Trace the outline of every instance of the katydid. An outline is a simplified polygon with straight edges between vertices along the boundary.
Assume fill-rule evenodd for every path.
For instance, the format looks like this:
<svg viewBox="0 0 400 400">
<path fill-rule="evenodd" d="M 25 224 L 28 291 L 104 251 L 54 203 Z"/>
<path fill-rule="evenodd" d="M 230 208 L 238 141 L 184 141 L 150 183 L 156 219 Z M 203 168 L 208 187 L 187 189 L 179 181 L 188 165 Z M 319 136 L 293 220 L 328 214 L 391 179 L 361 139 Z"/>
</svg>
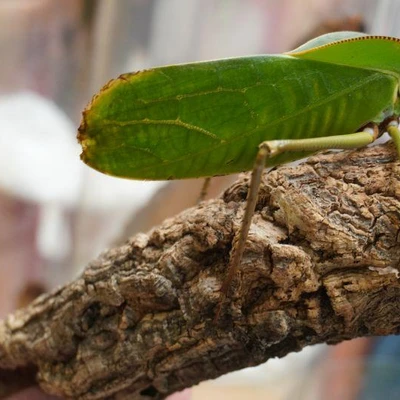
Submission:
<svg viewBox="0 0 400 400">
<path fill-rule="evenodd" d="M 373 142 L 379 134 L 377 125 L 385 123 L 400 155 L 400 131 L 397 124 L 399 114 L 400 40 L 389 37 L 366 35 L 354 32 L 340 32 L 321 36 L 284 55 L 261 55 L 161 67 L 123 75 L 107 84 L 92 100 L 84 111 L 78 137 L 83 149 L 81 159 L 90 166 L 106 174 L 125 178 L 147 180 L 163 180 L 222 175 L 252 170 L 252 174 L 245 212 L 240 231 L 234 236 L 227 275 L 221 289 L 221 297 L 217 317 L 242 258 L 256 202 L 262 172 L 265 167 L 273 166 L 301 158 L 319 150 L 333 148 L 340 149 L 361 147 Z"/>
</svg>

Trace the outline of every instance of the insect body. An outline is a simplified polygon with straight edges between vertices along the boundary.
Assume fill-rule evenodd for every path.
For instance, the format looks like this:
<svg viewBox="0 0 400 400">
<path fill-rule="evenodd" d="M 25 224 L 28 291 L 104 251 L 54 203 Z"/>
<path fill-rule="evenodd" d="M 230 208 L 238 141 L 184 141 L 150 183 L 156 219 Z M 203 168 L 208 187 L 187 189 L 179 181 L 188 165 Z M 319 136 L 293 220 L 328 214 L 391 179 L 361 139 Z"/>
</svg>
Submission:
<svg viewBox="0 0 400 400">
<path fill-rule="evenodd" d="M 364 35 L 352 32 L 342 32 L 322 36 L 285 55 L 265 55 L 161 67 L 130 74 L 125 74 L 107 84 L 92 100 L 84 112 L 78 136 L 83 149 L 81 159 L 93 168 L 110 175 L 134 179 L 164 180 L 221 175 L 253 170 L 252 180 L 242 229 L 233 246 L 228 276 L 222 289 L 225 294 L 240 262 L 255 205 L 262 168 L 301 158 L 320 149 L 360 147 L 374 141 L 377 131 L 366 130 L 354 133 L 368 123 L 378 124 L 390 117 L 399 115 L 400 41 L 394 38 Z M 400 150 L 400 135 L 396 123 L 392 123 L 389 131 Z"/>
</svg>

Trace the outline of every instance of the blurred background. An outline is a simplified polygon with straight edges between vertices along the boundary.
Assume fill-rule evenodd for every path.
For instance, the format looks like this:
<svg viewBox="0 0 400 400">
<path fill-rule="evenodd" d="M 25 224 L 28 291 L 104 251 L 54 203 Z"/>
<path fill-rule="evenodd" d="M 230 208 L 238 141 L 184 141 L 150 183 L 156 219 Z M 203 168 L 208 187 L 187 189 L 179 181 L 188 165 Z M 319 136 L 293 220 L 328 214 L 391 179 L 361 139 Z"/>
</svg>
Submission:
<svg viewBox="0 0 400 400">
<path fill-rule="evenodd" d="M 336 30 L 361 30 L 368 33 L 399 36 L 400 1 L 394 0 L 76 0 L 0 0 L 0 317 L 29 302 L 39 294 L 75 277 L 89 261 L 106 248 L 122 242 L 135 233 L 147 230 L 183 209 L 194 205 L 203 181 L 193 180 L 167 183 L 129 181 L 107 177 L 89 169 L 80 162 L 76 133 L 82 109 L 103 84 L 121 73 L 159 65 L 262 53 L 277 53 L 289 50 L 317 35 Z M 391 343 L 363 339 L 328 348 L 324 346 L 311 348 L 281 360 L 272 360 L 265 365 L 236 373 L 194 388 L 191 398 L 226 399 L 374 399 L 390 386 L 386 399 L 400 399 L 395 377 L 388 384 L 387 375 L 394 376 L 399 364 L 395 356 L 398 345 L 395 339 Z M 209 197 L 216 197 L 235 177 L 225 177 L 212 180 Z M 376 373 L 377 356 L 392 375 Z"/>
</svg>

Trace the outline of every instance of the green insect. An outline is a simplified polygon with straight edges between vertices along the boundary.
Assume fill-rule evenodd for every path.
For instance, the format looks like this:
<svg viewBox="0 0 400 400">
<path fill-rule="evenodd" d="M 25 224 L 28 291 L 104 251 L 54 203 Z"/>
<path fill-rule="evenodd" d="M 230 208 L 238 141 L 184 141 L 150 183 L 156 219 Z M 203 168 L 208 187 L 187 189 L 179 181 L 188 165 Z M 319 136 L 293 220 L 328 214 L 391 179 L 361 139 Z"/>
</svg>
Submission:
<svg viewBox="0 0 400 400">
<path fill-rule="evenodd" d="M 319 150 L 333 148 L 340 149 L 362 147 L 374 141 L 379 135 L 378 124 L 383 125 L 392 137 L 400 154 L 400 133 L 397 122 L 399 114 L 400 40 L 388 37 L 364 35 L 356 32 L 340 32 L 321 36 L 288 53 L 281 55 L 263 55 L 161 67 L 123 75 L 107 84 L 92 100 L 84 112 L 78 136 L 83 149 L 81 157 L 86 164 L 108 175 L 141 180 L 164 180 L 214 176 L 253 170 L 242 226 L 233 243 L 227 275 L 221 289 L 222 297 L 218 314 L 241 260 L 255 207 L 262 172 L 264 168 L 301 158 Z"/>
</svg>

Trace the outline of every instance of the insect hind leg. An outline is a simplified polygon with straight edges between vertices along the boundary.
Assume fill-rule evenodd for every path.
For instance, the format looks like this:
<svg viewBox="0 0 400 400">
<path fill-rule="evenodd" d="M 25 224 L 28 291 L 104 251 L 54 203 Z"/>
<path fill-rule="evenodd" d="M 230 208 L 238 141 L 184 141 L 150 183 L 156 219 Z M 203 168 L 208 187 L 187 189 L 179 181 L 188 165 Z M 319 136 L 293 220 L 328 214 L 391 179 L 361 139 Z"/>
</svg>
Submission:
<svg viewBox="0 0 400 400">
<path fill-rule="evenodd" d="M 257 202 L 258 193 L 262 175 L 268 157 L 272 157 L 284 152 L 297 151 L 305 151 L 310 152 L 328 149 L 349 149 L 363 147 L 375 141 L 379 134 L 379 129 L 374 123 L 371 127 L 367 127 L 362 131 L 343 135 L 322 137 L 305 139 L 265 141 L 260 144 L 252 172 L 250 186 L 247 195 L 245 212 L 239 232 L 234 236 L 227 273 L 224 281 L 221 287 L 221 295 L 214 321 L 217 322 L 229 292 L 232 283 L 242 259 L 249 230 Z M 390 128 L 396 137 L 400 148 L 400 131 L 397 126 Z"/>
<path fill-rule="evenodd" d="M 269 155 L 270 151 L 266 143 L 268 142 L 264 142 L 260 144 L 255 163 L 252 172 L 250 184 L 247 195 L 245 210 L 240 230 L 234 237 L 230 254 L 228 269 L 225 279 L 221 287 L 221 297 L 219 302 L 214 320 L 214 323 L 218 321 L 221 312 L 233 280 L 235 276 L 243 256 L 246 241 L 257 202 L 259 188 L 261 181 L 262 173 L 265 167 L 266 160 Z"/>
<path fill-rule="evenodd" d="M 291 140 L 275 140 L 264 142 L 269 149 L 270 153 L 270 158 L 282 153 L 296 151 L 302 151 L 311 152 L 332 149 L 351 149 L 363 147 L 375 141 L 379 135 L 379 130 L 377 124 L 373 124 L 368 126 L 359 132 L 341 135 Z"/>
</svg>

